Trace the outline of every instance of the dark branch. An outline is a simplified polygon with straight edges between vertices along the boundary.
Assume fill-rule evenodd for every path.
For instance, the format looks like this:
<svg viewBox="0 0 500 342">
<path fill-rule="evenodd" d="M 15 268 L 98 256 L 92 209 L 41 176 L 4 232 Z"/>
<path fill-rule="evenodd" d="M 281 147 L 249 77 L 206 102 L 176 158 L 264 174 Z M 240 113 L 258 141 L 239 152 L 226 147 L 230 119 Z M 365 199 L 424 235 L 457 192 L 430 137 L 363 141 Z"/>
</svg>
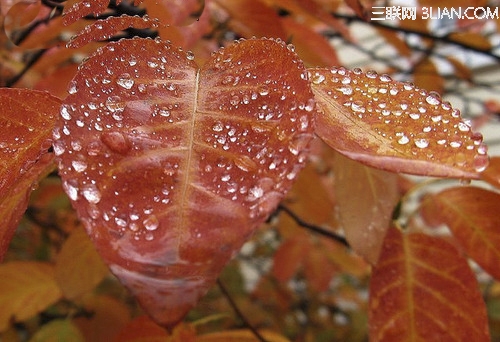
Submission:
<svg viewBox="0 0 500 342">
<path fill-rule="evenodd" d="M 228 302 L 237 315 L 242 321 L 245 326 L 250 330 L 259 341 L 263 342 L 267 342 L 266 340 L 251 323 L 247 320 L 245 316 L 241 311 L 220 279 L 219 280 L 218 278 L 217 283 L 221 291 L 226 298 Z"/>
<path fill-rule="evenodd" d="M 288 215 L 300 226 L 319 234 L 334 240 L 342 244 L 347 247 L 350 247 L 346 239 L 342 236 L 335 233 L 313 224 L 308 223 L 304 221 L 299 217 L 291 210 L 284 205 L 280 204 L 278 207 L 278 211 L 283 211 Z"/>
</svg>

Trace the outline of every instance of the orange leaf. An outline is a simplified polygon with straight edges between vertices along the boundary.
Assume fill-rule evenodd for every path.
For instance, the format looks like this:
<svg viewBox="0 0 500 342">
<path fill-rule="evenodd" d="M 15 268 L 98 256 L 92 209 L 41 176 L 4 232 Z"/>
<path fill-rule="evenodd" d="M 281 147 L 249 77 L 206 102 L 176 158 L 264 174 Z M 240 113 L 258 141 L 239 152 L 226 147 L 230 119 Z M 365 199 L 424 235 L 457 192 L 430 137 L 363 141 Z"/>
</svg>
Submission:
<svg viewBox="0 0 500 342">
<path fill-rule="evenodd" d="M 292 278 L 300 267 L 307 252 L 310 252 L 310 247 L 309 236 L 306 234 L 298 234 L 298 236 L 287 239 L 281 244 L 275 253 L 273 259 L 272 274 L 279 282 L 286 282 Z"/>
<path fill-rule="evenodd" d="M 57 258 L 55 273 L 55 277 L 63 291 L 65 297 L 69 299 L 74 299 L 92 290 L 108 273 L 108 269 L 101 259 L 87 235 L 83 229 L 76 229 L 70 236 L 64 244 Z"/>
<path fill-rule="evenodd" d="M 234 31 L 243 37 L 248 38 L 255 36 L 258 37 L 271 37 L 283 39 L 287 38 L 285 33 L 280 23 L 280 18 L 275 11 L 260 0 L 240 0 L 236 1 L 232 0 L 215 0 L 215 2 L 225 9 L 229 14 L 231 19 L 229 23 Z"/>
<path fill-rule="evenodd" d="M 112 341 L 125 327 L 130 320 L 130 309 L 125 303 L 114 298 L 108 296 L 98 295 L 100 296 L 86 297 L 83 304 L 86 310 L 93 313 L 91 317 L 78 317 L 73 319 L 73 323 L 82 331 L 86 341 L 99 342 L 105 342 Z"/>
<path fill-rule="evenodd" d="M 197 337 L 196 342 L 217 342 L 221 341 L 228 342 L 256 342 L 261 341 L 249 330 L 231 330 L 227 331 L 217 332 L 205 334 Z M 288 342 L 289 340 L 280 334 L 267 330 L 260 330 L 259 332 L 264 339 L 269 342 Z"/>
<path fill-rule="evenodd" d="M 119 342 L 165 342 L 169 336 L 166 330 L 162 328 L 152 321 L 149 317 L 145 316 L 141 316 L 136 318 L 128 323 L 115 338 L 114 341 Z"/>
<path fill-rule="evenodd" d="M 421 88 L 435 91 L 438 93 L 443 93 L 444 89 L 444 81 L 443 77 L 439 74 L 438 70 L 434 63 L 429 57 L 419 62 L 415 67 L 413 75 L 413 80 L 416 86 Z"/>
<path fill-rule="evenodd" d="M 62 119 L 55 130 L 54 150 L 59 157 L 59 168 L 64 187 L 103 259 L 158 323 L 174 326 L 213 284 L 222 268 L 258 226 L 276 207 L 304 165 L 307 145 L 312 137 L 314 103 L 304 67 L 296 55 L 283 43 L 267 39 L 242 41 L 219 51 L 199 70 L 190 54 L 158 40 L 132 39 L 109 44 L 83 64 L 69 88 L 70 95 L 65 100 L 61 110 Z M 294 99 L 291 104 L 282 98 Z"/>
<path fill-rule="evenodd" d="M 296 51 L 307 65 L 316 66 L 331 66 L 340 64 L 336 52 L 328 41 L 324 36 L 316 32 L 307 26 L 296 21 L 291 18 L 286 17 L 281 19 L 281 22 L 292 44 L 294 44 Z"/>
<path fill-rule="evenodd" d="M 485 146 L 479 133 L 473 133 L 469 125 L 462 120 L 459 111 L 451 108 L 450 104 L 442 101 L 436 94 L 426 92 L 411 85 L 393 81 L 386 75 L 379 76 L 372 72 L 363 73 L 359 70 L 349 71 L 343 68 L 321 69 L 321 68 L 310 69 L 311 82 L 318 106 L 323 112 L 317 117 L 316 133 L 333 148 L 348 157 L 367 165 L 390 171 L 432 176 L 478 178 L 478 172 L 486 168 L 488 161 Z"/>
<path fill-rule="evenodd" d="M 391 221 L 394 208 L 399 198 L 397 186 L 397 175 L 383 171 L 370 168 L 346 158 L 341 155 L 337 155 L 334 163 L 335 189 L 339 214 L 340 224 L 344 231 L 348 242 L 356 253 L 373 265 L 377 262 L 385 235 Z"/>
<path fill-rule="evenodd" d="M 404 234 L 396 229 L 391 229 L 385 241 L 379 262 L 374 268 L 370 286 L 369 318 L 370 340 L 374 342 L 381 341 L 490 341 L 486 309 L 474 274 L 470 269 L 466 261 L 451 244 L 442 239 L 421 234 Z"/>
<path fill-rule="evenodd" d="M 488 51 L 492 48 L 491 43 L 483 34 L 471 32 L 457 32 L 455 33 L 451 33 L 448 38 L 453 41 L 455 41 L 468 47 L 471 47 L 479 50 Z"/>
<path fill-rule="evenodd" d="M 62 297 L 61 291 L 54 278 L 54 268 L 49 264 L 38 262 L 25 262 L 17 261 L 0 264 L 0 331 L 4 331 L 8 326 L 9 322 L 12 318 L 16 321 L 22 321 L 32 317 L 54 303 Z"/>
<path fill-rule="evenodd" d="M 435 203 L 438 208 L 439 215 L 446 223 L 467 254 L 472 258 L 485 270 L 497 279 L 500 279 L 500 233 L 499 229 L 500 225 L 500 194 L 476 187 L 458 187 L 445 190 L 434 196 Z"/>
<path fill-rule="evenodd" d="M 450 63 L 453 67 L 455 71 L 455 75 L 460 78 L 464 79 L 470 82 L 472 82 L 472 72 L 470 68 L 466 66 L 466 65 L 456 58 L 452 56 L 447 56 L 446 58 Z"/>
<path fill-rule="evenodd" d="M 481 174 L 481 178 L 494 186 L 498 188 L 500 188 L 500 157 L 496 156 L 498 157 L 493 157 L 490 159 L 490 163 L 487 169 Z"/>
</svg>

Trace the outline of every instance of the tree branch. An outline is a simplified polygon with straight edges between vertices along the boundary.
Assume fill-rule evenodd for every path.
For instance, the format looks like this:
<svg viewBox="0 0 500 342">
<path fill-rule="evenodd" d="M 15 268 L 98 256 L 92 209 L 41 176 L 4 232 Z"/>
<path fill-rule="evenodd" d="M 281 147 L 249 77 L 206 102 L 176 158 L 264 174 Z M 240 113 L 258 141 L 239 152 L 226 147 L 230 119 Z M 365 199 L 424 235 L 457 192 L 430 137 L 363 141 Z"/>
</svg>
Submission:
<svg viewBox="0 0 500 342">
<path fill-rule="evenodd" d="M 334 240 L 342 244 L 347 247 L 350 247 L 346 239 L 342 236 L 331 231 L 325 229 L 316 225 L 308 223 L 304 221 L 299 217 L 291 210 L 284 205 L 280 204 L 278 207 L 278 211 L 283 211 L 288 215 L 300 226 L 314 232 L 326 237 Z"/>
</svg>

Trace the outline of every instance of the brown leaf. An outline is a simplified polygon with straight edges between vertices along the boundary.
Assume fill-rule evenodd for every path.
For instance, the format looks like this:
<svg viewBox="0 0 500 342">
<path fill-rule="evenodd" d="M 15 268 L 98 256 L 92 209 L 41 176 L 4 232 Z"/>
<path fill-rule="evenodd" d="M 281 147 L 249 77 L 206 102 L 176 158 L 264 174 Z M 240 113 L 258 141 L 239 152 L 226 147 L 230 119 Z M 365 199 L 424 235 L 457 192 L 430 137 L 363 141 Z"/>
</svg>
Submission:
<svg viewBox="0 0 500 342">
<path fill-rule="evenodd" d="M 57 257 L 55 276 L 66 298 L 70 299 L 74 299 L 92 290 L 108 273 L 108 269 L 96 251 L 94 246 L 83 229 L 76 229 L 66 241 Z"/>
<path fill-rule="evenodd" d="M 472 72 L 470 68 L 466 66 L 466 65 L 456 58 L 452 56 L 447 56 L 446 58 L 450 63 L 453 67 L 455 71 L 455 75 L 460 78 L 464 79 L 470 82 L 472 82 Z"/>
<path fill-rule="evenodd" d="M 368 167 L 338 154 L 334 163 L 335 188 L 340 224 L 350 245 L 356 253 L 373 265 L 377 262 L 387 230 L 390 225 L 394 208 L 399 198 L 397 186 L 397 175 Z"/>
<path fill-rule="evenodd" d="M 476 187 L 457 187 L 445 190 L 434 196 L 435 204 L 437 206 L 439 215 L 449 227 L 455 237 L 468 255 L 472 258 L 485 270 L 497 279 L 500 279 L 500 233 L 499 229 L 500 225 L 500 194 Z"/>
<path fill-rule="evenodd" d="M 280 18 L 275 11 L 260 0 L 240 0 L 236 1 L 232 0 L 215 0 L 215 2 L 225 9 L 229 14 L 231 19 L 229 24 L 233 30 L 243 37 L 250 38 L 254 36 L 259 37 L 270 37 L 279 38 L 284 40 L 287 38 L 285 32 L 281 26 Z"/>
<path fill-rule="evenodd" d="M 453 246 L 442 239 L 421 234 L 404 234 L 396 229 L 391 229 L 387 235 L 379 262 L 374 268 L 370 286 L 369 319 L 370 341 L 398 342 L 407 341 L 490 341 L 486 309 L 474 274 L 470 269 L 466 261 Z"/>
<path fill-rule="evenodd" d="M 68 1 L 68 6 L 64 8 L 63 15 L 64 21 L 64 25 L 69 25 L 82 18 L 88 15 L 92 14 L 96 16 L 104 12 L 107 8 L 110 1 L 108 0 L 80 0 L 72 4 Z M 138 5 L 145 0 L 134 0 L 134 5 Z M 116 5 L 120 4 L 122 0 L 117 0 Z"/>
<path fill-rule="evenodd" d="M 215 53 L 200 71 L 191 55 L 159 40 L 131 39 L 109 44 L 84 63 L 69 88 L 70 95 L 66 98 L 61 111 L 62 119 L 55 131 L 54 150 L 58 156 L 63 185 L 104 260 L 150 314 L 163 325 L 175 325 L 214 283 L 220 271 L 253 231 L 276 207 L 304 165 L 307 144 L 312 137 L 314 103 L 304 68 L 297 56 L 283 43 L 267 39 L 242 41 Z"/>
<path fill-rule="evenodd" d="M 416 86 L 423 89 L 432 90 L 438 93 L 443 93 L 444 89 L 444 78 L 440 75 L 436 66 L 430 58 L 426 58 L 417 64 L 414 69 L 413 76 L 413 80 Z"/>
<path fill-rule="evenodd" d="M 0 264 L 0 305 L 0 331 L 4 331 L 12 318 L 18 322 L 30 318 L 54 303 L 62 297 L 61 291 L 54 278 L 54 269 L 50 264 L 38 262 L 27 262 L 17 261 Z"/>
<path fill-rule="evenodd" d="M 373 72 L 350 71 L 343 68 L 321 69 L 322 68 L 309 69 L 313 91 L 319 108 L 322 112 L 317 118 L 316 133 L 333 148 L 348 157 L 370 166 L 394 172 L 401 172 L 428 176 L 478 178 L 479 172 L 487 168 L 488 156 L 480 134 L 472 132 L 470 126 L 461 119 L 460 112 L 441 100 L 436 94 L 427 92 L 411 85 L 393 81 L 386 75 L 377 75 Z"/>
<path fill-rule="evenodd" d="M 289 281 L 295 274 L 302 265 L 304 257 L 311 249 L 311 245 L 308 240 L 309 238 L 307 234 L 299 234 L 297 237 L 291 238 L 284 241 L 278 248 L 273 257 L 273 264 L 271 272 L 277 280 L 283 283 Z"/>
</svg>

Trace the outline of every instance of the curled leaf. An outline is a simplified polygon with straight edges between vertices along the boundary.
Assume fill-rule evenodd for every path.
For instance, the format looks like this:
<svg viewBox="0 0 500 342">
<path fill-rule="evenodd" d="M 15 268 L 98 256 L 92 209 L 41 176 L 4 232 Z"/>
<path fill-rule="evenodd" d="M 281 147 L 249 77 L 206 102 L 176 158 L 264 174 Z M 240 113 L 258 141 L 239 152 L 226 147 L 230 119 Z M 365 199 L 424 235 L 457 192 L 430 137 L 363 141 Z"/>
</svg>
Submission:
<svg viewBox="0 0 500 342">
<path fill-rule="evenodd" d="M 69 87 L 69 94 L 61 109 L 61 120 L 55 131 L 54 150 L 58 156 L 63 185 L 98 250 L 113 272 L 136 296 L 141 304 L 156 321 L 169 327 L 177 323 L 215 281 L 220 271 L 252 232 L 275 208 L 304 164 L 307 145 L 312 136 L 314 103 L 304 67 L 298 58 L 284 43 L 267 39 L 242 41 L 219 51 L 199 70 L 191 55 L 161 40 L 131 39 L 109 44 L 84 63 Z"/>
<path fill-rule="evenodd" d="M 388 75 L 378 75 L 374 72 L 363 73 L 359 70 L 350 71 L 343 68 L 328 69 L 316 68 L 309 69 L 312 87 L 319 109 L 323 112 L 318 116 L 316 133 L 333 148 L 345 156 L 370 166 L 390 171 L 430 176 L 465 178 L 478 178 L 480 173 L 488 166 L 487 146 L 483 144 L 481 134 L 472 132 L 470 125 L 462 119 L 459 111 L 452 108 L 450 104 L 441 100 L 437 94 L 420 89 L 410 84 L 393 81 Z"/>
</svg>

